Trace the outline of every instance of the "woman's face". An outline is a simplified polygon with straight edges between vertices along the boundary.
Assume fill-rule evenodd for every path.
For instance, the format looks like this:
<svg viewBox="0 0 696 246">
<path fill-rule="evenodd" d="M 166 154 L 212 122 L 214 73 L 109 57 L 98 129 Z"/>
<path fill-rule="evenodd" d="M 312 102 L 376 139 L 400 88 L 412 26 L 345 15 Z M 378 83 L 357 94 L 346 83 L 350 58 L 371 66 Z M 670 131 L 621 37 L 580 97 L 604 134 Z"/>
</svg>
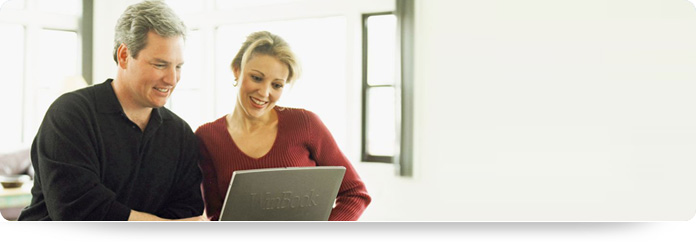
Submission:
<svg viewBox="0 0 696 246">
<path fill-rule="evenodd" d="M 243 71 L 239 71 L 239 69 L 234 69 L 235 77 L 239 79 L 240 88 L 237 100 L 237 106 L 243 110 L 247 117 L 257 119 L 266 117 L 274 107 L 276 102 L 280 99 L 289 74 L 289 69 L 287 65 L 276 58 L 268 55 L 259 54 L 251 57 L 244 66 Z"/>
</svg>

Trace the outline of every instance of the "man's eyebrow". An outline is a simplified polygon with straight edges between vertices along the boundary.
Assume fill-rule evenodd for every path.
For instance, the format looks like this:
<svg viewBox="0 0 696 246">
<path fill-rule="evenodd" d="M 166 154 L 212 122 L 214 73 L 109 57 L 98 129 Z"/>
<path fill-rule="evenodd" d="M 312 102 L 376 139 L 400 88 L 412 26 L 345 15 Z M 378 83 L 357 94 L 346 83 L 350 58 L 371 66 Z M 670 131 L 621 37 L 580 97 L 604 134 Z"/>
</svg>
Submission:
<svg viewBox="0 0 696 246">
<path fill-rule="evenodd" d="M 170 62 L 159 58 L 154 58 L 154 62 L 157 63 L 171 64 L 170 63 Z"/>
<path fill-rule="evenodd" d="M 157 63 L 162 63 L 167 65 L 171 64 L 171 62 L 158 58 L 154 58 L 154 62 Z M 179 64 L 177 65 L 180 66 L 181 66 L 185 63 L 183 62 Z"/>
</svg>

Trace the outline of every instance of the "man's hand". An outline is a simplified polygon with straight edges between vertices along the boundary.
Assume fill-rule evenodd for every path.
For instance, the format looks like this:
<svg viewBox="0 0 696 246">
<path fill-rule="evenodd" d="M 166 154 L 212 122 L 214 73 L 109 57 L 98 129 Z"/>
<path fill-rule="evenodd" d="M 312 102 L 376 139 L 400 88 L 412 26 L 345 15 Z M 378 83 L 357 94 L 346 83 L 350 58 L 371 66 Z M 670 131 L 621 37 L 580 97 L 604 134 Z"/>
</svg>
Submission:
<svg viewBox="0 0 696 246">
<path fill-rule="evenodd" d="M 188 218 L 176 219 L 173 221 L 209 221 L 206 216 L 200 215 L 202 216 L 197 216 Z"/>
<path fill-rule="evenodd" d="M 187 218 L 177 219 L 166 219 L 147 213 L 131 210 L 131 212 L 129 216 L 128 221 L 209 221 L 206 216 L 201 215 Z"/>
</svg>

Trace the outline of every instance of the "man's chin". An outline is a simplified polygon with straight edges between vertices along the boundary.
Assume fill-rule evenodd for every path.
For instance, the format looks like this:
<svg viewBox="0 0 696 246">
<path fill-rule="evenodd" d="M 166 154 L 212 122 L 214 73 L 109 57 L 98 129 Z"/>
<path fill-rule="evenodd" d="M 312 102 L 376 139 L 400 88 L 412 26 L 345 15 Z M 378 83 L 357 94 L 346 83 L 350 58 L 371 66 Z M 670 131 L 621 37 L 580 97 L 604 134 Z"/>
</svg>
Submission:
<svg viewBox="0 0 696 246">
<path fill-rule="evenodd" d="M 151 106 L 153 108 L 160 108 L 165 106 L 166 104 L 166 102 L 162 103 L 152 103 Z"/>
<path fill-rule="evenodd" d="M 157 100 L 151 100 L 150 103 L 151 107 L 156 108 L 160 108 L 165 106 L 167 102 L 168 97 L 164 99 L 160 98 L 157 98 Z"/>
</svg>

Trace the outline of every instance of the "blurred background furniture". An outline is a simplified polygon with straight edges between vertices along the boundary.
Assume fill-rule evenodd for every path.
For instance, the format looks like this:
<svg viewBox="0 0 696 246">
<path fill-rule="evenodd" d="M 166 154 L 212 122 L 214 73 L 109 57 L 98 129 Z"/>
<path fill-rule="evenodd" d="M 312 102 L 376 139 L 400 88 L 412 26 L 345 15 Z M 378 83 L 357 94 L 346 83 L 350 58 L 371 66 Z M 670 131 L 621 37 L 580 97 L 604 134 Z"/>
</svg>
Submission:
<svg viewBox="0 0 696 246">
<path fill-rule="evenodd" d="M 12 177 L 16 177 L 19 175 L 27 175 L 31 178 L 17 187 L 11 187 L 7 182 L 0 187 L 0 213 L 5 220 L 16 220 L 18 217 L 21 210 L 30 203 L 31 197 L 30 191 L 33 184 L 34 171 L 30 159 L 30 148 L 20 148 L 22 149 L 5 152 L 0 152 L 0 180 L 8 180 Z M 4 187 L 6 184 L 8 188 Z"/>
</svg>

